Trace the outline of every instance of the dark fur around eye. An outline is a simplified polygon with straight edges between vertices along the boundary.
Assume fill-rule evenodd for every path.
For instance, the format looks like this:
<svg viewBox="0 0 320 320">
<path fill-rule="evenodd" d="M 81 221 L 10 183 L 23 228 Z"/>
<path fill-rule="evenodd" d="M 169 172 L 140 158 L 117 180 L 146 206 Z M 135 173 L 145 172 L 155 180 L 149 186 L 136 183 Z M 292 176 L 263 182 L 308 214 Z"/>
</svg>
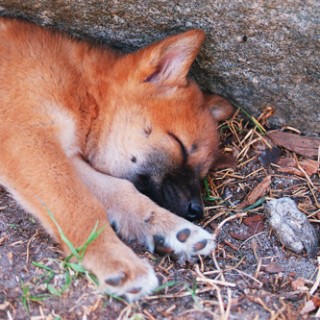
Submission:
<svg viewBox="0 0 320 320">
<path fill-rule="evenodd" d="M 180 146 L 183 159 L 183 162 L 186 163 L 187 163 L 188 159 L 188 153 L 187 149 L 180 139 L 174 134 L 172 132 L 168 132 L 168 135 L 174 139 L 179 145 Z"/>
</svg>

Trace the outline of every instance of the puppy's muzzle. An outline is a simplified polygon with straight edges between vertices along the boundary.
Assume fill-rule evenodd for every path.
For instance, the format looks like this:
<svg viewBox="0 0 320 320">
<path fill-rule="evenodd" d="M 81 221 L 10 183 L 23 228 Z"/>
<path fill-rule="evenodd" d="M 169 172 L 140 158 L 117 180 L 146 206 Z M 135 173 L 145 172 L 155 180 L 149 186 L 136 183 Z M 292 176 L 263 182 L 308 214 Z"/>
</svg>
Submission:
<svg viewBox="0 0 320 320">
<path fill-rule="evenodd" d="M 202 202 L 200 204 L 199 201 L 193 199 L 189 202 L 187 216 L 186 214 L 186 219 L 191 220 L 189 221 L 198 220 L 202 218 L 203 218 L 203 212 L 204 214 Z"/>
<path fill-rule="evenodd" d="M 149 175 L 140 175 L 133 181 L 137 189 L 142 193 L 146 195 L 159 205 L 184 218 L 191 221 L 201 219 L 203 216 L 203 205 L 201 197 L 200 179 L 199 178 L 195 171 L 188 167 L 185 167 L 170 173 L 166 174 L 160 183 L 158 179 Z"/>
</svg>

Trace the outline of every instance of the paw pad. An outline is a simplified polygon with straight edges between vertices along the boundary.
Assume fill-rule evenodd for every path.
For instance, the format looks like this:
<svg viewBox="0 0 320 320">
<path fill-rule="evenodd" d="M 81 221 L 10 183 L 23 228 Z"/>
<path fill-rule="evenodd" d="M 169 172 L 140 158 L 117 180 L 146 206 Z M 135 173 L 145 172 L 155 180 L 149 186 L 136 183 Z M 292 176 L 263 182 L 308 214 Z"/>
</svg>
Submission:
<svg viewBox="0 0 320 320">
<path fill-rule="evenodd" d="M 124 274 L 122 271 L 119 275 L 110 277 L 106 279 L 105 278 L 105 283 L 111 286 L 118 286 L 124 282 L 126 278 L 125 272 Z"/>
<path fill-rule="evenodd" d="M 129 290 L 128 289 L 128 293 L 132 294 L 136 294 L 140 292 L 142 289 L 142 287 L 136 287 L 138 288 L 133 288 Z"/>
<path fill-rule="evenodd" d="M 210 254 L 213 250 L 215 246 L 214 236 L 203 229 L 197 226 L 186 221 L 177 225 L 172 231 L 166 232 L 164 234 L 160 232 L 153 235 L 152 240 L 153 240 L 150 247 L 160 254 L 165 255 L 169 254 L 178 257 L 181 262 L 187 259 L 190 259 L 194 256 L 201 255 L 205 256 Z"/>
<path fill-rule="evenodd" d="M 186 242 L 189 237 L 191 233 L 191 230 L 187 228 L 184 229 L 178 232 L 176 236 L 179 241 L 183 243 Z"/>
<path fill-rule="evenodd" d="M 203 249 L 207 244 L 207 240 L 205 239 L 203 240 L 202 240 L 196 243 L 193 247 L 194 251 L 198 251 Z"/>
</svg>

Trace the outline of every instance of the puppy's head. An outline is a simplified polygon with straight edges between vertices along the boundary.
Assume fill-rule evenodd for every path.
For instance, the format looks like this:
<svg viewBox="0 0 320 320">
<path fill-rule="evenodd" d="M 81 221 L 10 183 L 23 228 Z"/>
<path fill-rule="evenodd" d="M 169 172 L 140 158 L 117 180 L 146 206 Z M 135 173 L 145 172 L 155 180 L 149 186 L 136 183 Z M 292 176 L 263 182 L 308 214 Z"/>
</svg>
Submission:
<svg viewBox="0 0 320 320">
<path fill-rule="evenodd" d="M 203 214 L 203 208 L 200 192 L 200 181 L 206 174 L 218 154 L 218 142 L 217 122 L 231 115 L 232 107 L 226 100 L 218 96 L 203 94 L 195 82 L 188 78 L 189 69 L 197 54 L 204 37 L 203 31 L 194 30 L 170 37 L 137 52 L 120 58 L 113 69 L 110 78 L 114 79 L 108 90 L 108 108 L 101 129 L 98 148 L 90 161 L 95 168 L 113 176 L 127 179 L 133 182 L 136 188 L 161 206 L 189 220 L 201 218 Z"/>
</svg>

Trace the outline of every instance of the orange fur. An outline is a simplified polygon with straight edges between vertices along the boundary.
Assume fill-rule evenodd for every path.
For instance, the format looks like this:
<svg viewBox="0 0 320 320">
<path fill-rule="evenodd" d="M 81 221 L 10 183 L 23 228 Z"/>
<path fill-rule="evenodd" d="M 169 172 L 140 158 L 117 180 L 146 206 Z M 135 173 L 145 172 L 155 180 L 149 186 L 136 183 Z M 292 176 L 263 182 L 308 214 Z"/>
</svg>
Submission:
<svg viewBox="0 0 320 320">
<path fill-rule="evenodd" d="M 125 295 L 130 301 L 150 292 L 157 284 L 157 280 L 151 268 L 119 240 L 107 220 L 113 223 L 123 238 L 135 238 L 153 250 L 157 243 L 157 235 L 163 237 L 165 245 L 170 246 L 176 255 L 185 256 L 209 253 L 215 245 L 209 245 L 195 252 L 194 245 L 200 241 L 210 240 L 210 236 L 203 230 L 164 209 L 139 192 L 132 183 L 145 166 L 156 184 L 162 182 L 164 173 L 170 174 L 183 164 L 200 178 L 206 174 L 215 158 L 218 146 L 217 121 L 225 118 L 230 112 L 230 104 L 220 97 L 205 96 L 196 84 L 186 76 L 204 38 L 203 31 L 195 30 L 171 37 L 128 55 L 124 55 L 85 42 L 77 41 L 27 22 L 0 17 L 0 143 L 1 147 L 0 168 L 0 181 L 24 208 L 36 216 L 67 253 L 69 249 L 62 243 L 58 230 L 46 212 L 49 208 L 66 235 L 75 246 L 81 245 L 86 239 L 96 222 L 105 227 L 101 235 L 89 248 L 83 263 L 97 274 L 101 284 L 113 293 Z M 192 233 L 185 243 L 179 242 L 175 236 L 186 228 Z M 159 156 L 159 161 L 153 158 Z"/>
</svg>

